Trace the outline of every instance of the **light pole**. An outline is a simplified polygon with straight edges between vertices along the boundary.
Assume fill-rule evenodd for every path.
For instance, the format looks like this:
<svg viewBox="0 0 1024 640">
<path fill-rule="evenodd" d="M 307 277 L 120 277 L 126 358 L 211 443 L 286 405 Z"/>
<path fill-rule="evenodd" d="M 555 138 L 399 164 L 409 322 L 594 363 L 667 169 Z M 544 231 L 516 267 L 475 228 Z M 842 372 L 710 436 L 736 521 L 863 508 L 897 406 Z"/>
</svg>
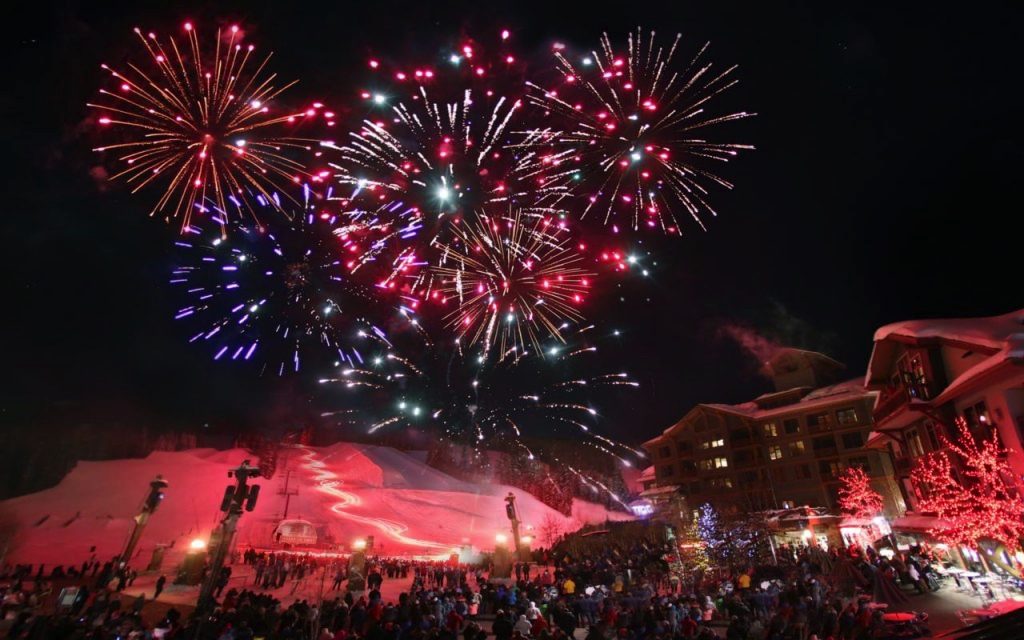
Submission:
<svg viewBox="0 0 1024 640">
<path fill-rule="evenodd" d="M 250 465 L 250 460 L 244 460 L 240 466 L 228 472 L 228 477 L 235 477 L 236 485 L 227 485 L 220 509 L 225 515 L 220 525 L 221 535 L 210 562 L 210 569 L 201 587 L 197 608 L 202 611 L 212 599 L 213 592 L 219 580 L 226 559 L 232 544 L 238 521 L 244 510 L 252 512 L 259 494 L 260 485 L 247 485 L 248 478 L 256 478 L 260 476 L 259 469 Z"/>
<path fill-rule="evenodd" d="M 510 521 L 513 535 L 513 547 L 519 560 L 524 560 L 520 557 L 520 538 L 519 529 L 520 523 L 515 503 L 516 499 L 513 493 L 509 492 L 505 499 L 507 516 Z"/>
<path fill-rule="evenodd" d="M 666 540 L 670 543 L 672 550 L 672 554 L 670 557 L 674 560 L 670 563 L 673 572 L 678 576 L 680 585 L 682 585 L 685 575 L 685 570 L 681 558 L 681 551 L 672 525 L 666 524 Z"/>
<path fill-rule="evenodd" d="M 138 514 L 134 517 L 135 525 L 120 558 L 125 567 L 130 560 L 145 528 L 149 518 L 164 498 L 163 490 L 170 486 L 159 473 L 150 483 L 150 489 Z"/>
</svg>

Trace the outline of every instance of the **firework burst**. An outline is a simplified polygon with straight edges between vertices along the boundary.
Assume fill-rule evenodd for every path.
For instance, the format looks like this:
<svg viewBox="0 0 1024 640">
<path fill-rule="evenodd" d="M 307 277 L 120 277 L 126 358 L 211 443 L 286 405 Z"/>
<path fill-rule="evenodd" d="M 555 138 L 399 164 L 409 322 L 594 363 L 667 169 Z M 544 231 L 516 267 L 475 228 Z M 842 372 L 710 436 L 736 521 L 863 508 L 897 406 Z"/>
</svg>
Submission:
<svg viewBox="0 0 1024 640">
<path fill-rule="evenodd" d="M 706 43 L 688 64 L 678 64 L 679 34 L 668 47 L 656 43 L 653 30 L 646 38 L 639 29 L 628 37 L 625 51 L 615 48 L 606 33 L 602 36 L 599 51 L 578 55 L 555 48 L 557 81 L 545 88 L 532 83 L 528 100 L 549 112 L 549 128 L 531 130 L 524 145 L 543 149 L 544 187 L 572 189 L 582 200 L 581 216 L 593 215 L 617 232 L 619 228 L 658 229 L 670 234 L 681 234 L 675 211 L 684 210 L 704 229 L 704 216 L 717 214 L 709 200 L 709 186 L 733 187 L 709 165 L 726 162 L 751 145 L 714 142 L 704 136 L 716 126 L 754 115 L 743 111 L 716 115 L 707 111 L 712 100 L 735 85 L 734 66 L 717 71 L 703 58 L 708 47 Z"/>
<path fill-rule="evenodd" d="M 461 223 L 473 220 L 479 210 L 498 205 L 520 209 L 529 214 L 551 214 L 566 191 L 562 185 L 544 186 L 539 176 L 543 168 L 536 150 L 528 144 L 512 145 L 523 140 L 512 131 L 524 128 L 522 97 L 526 89 L 515 56 L 503 54 L 486 58 L 474 44 L 466 44 L 451 53 L 446 64 L 437 70 L 428 65 L 413 69 L 385 71 L 382 63 L 371 59 L 371 67 L 385 76 L 376 83 L 385 88 L 361 92 L 370 113 L 343 144 L 324 143 L 337 153 L 331 165 L 341 186 L 341 196 L 360 211 L 379 211 L 382 207 L 391 209 L 389 229 L 402 229 L 398 234 L 384 235 L 390 242 L 380 242 L 361 262 L 374 261 L 399 239 L 388 259 L 381 282 L 389 287 L 398 274 L 405 274 L 435 262 L 431 247 L 450 245 L 454 229 Z"/>
<path fill-rule="evenodd" d="M 199 330 L 191 335 L 189 342 L 208 345 L 215 361 L 259 361 L 262 371 L 280 375 L 299 371 L 307 357 L 326 365 L 330 362 L 352 366 L 363 365 L 363 353 L 377 345 L 389 345 L 386 332 L 376 326 L 368 315 L 374 310 L 386 313 L 377 306 L 371 291 L 349 280 L 343 260 L 344 246 L 352 241 L 349 234 L 360 229 L 310 203 L 292 215 L 290 223 L 275 225 L 273 231 L 255 224 L 225 221 L 223 211 L 205 206 L 175 245 L 178 260 L 169 283 L 186 295 L 188 302 L 176 312 L 175 319 L 198 325 Z"/>
<path fill-rule="evenodd" d="M 628 462 L 622 455 L 644 455 L 595 431 L 599 413 L 591 400 L 592 394 L 607 393 L 610 388 L 639 386 L 625 373 L 596 374 L 580 377 L 576 372 L 598 349 L 584 340 L 593 327 L 571 330 L 571 343 L 551 342 L 541 352 L 524 352 L 514 347 L 494 358 L 482 351 L 468 349 L 460 342 L 409 351 L 420 354 L 410 359 L 392 350 L 382 350 L 360 367 L 339 366 L 336 375 L 319 381 L 342 395 L 341 403 L 359 408 L 334 411 L 324 415 L 339 415 L 373 433 L 383 430 L 422 429 L 434 431 L 451 441 L 480 448 L 519 449 L 530 453 L 522 439 L 525 434 L 575 433 L 595 449 Z M 356 393 L 359 400 L 344 397 Z"/>
<path fill-rule="evenodd" d="M 441 266 L 434 267 L 436 292 L 442 304 L 452 300 L 458 307 L 446 316 L 446 323 L 466 345 L 481 344 L 486 353 L 494 348 L 497 353 L 521 353 L 528 350 L 539 351 L 542 341 L 550 337 L 564 343 L 563 328 L 582 319 L 579 307 L 588 291 L 594 275 L 582 267 L 583 259 L 556 225 L 546 218 L 524 218 L 521 211 L 501 217 L 480 217 L 475 222 L 457 227 L 454 232 L 457 242 L 442 248 Z"/>
<path fill-rule="evenodd" d="M 100 125 L 121 128 L 128 140 L 96 149 L 118 153 L 118 160 L 126 166 L 111 178 L 124 180 L 135 192 L 153 184 L 164 188 L 150 213 L 182 218 L 183 230 L 197 207 L 210 200 L 222 211 L 242 209 L 253 211 L 253 199 L 259 195 L 268 202 L 278 202 L 274 196 L 285 184 L 301 180 L 304 173 L 303 164 L 293 156 L 313 149 L 310 141 L 275 135 L 273 125 L 302 122 L 322 115 L 331 125 L 334 116 L 318 103 L 300 112 L 284 113 L 269 106 L 294 82 L 277 86 L 276 75 L 266 70 L 270 56 L 256 57 L 253 45 L 245 44 L 238 26 L 217 33 L 215 42 L 202 49 L 198 34 L 190 23 L 185 23 L 185 41 L 180 45 L 172 36 L 165 44 L 154 34 L 135 29 L 149 56 L 145 63 L 128 62 L 126 72 L 105 65 L 117 88 L 100 90 L 102 101 L 87 105 L 98 111 Z"/>
</svg>

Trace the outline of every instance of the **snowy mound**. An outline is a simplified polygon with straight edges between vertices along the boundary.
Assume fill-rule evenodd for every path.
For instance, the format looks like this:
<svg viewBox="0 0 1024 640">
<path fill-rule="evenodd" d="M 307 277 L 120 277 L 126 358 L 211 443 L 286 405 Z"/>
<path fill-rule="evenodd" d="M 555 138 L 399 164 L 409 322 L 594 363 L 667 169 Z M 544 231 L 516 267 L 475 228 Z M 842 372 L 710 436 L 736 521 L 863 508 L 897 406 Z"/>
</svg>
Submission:
<svg viewBox="0 0 1024 640">
<path fill-rule="evenodd" d="M 521 518 L 536 537 L 543 526 L 571 531 L 587 523 L 630 517 L 593 503 L 576 500 L 571 517 L 565 517 L 523 491 L 506 486 L 463 482 L 426 465 L 418 457 L 385 447 L 340 443 L 325 448 L 297 447 L 282 450 L 275 477 L 256 481 L 263 487 L 256 509 L 241 518 L 237 542 L 239 546 L 271 547 L 277 524 L 286 517 L 312 522 L 323 545 L 346 548 L 353 539 L 374 536 L 377 552 L 388 554 L 442 555 L 463 544 L 486 550 L 492 548 L 496 533 L 508 533 L 509 524 L 504 509 L 504 495 L 515 493 Z M 220 517 L 219 505 L 229 469 L 254 456 L 243 450 L 218 451 L 198 449 L 179 452 L 155 452 L 146 458 L 80 463 L 54 488 L 0 503 L 0 517 L 17 524 L 17 533 L 6 561 L 57 564 L 80 563 L 94 553 L 99 558 L 109 558 L 122 550 L 150 481 L 159 472 L 169 483 L 165 499 L 150 520 L 133 562 L 144 567 L 157 544 L 170 546 L 168 563 L 179 558 L 193 538 L 207 539 Z"/>
</svg>

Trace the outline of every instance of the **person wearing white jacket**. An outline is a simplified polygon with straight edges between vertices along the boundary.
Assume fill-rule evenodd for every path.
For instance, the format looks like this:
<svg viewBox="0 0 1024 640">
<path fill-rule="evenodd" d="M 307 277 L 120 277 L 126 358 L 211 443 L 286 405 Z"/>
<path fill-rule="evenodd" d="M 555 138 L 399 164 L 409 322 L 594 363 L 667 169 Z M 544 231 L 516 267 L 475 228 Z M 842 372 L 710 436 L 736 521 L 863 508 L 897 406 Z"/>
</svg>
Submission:
<svg viewBox="0 0 1024 640">
<path fill-rule="evenodd" d="M 518 621 L 513 625 L 513 630 L 518 632 L 525 637 L 529 637 L 532 629 L 532 625 L 527 619 L 526 615 L 520 615 Z"/>
</svg>

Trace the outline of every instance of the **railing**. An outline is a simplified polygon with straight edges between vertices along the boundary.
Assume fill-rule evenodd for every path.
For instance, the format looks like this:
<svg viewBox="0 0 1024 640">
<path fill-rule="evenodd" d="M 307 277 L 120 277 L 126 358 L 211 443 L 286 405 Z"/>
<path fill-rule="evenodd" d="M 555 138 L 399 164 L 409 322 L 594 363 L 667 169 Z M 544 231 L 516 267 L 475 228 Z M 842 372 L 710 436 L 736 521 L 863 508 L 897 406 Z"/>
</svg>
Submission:
<svg viewBox="0 0 1024 640">
<path fill-rule="evenodd" d="M 901 384 L 895 387 L 887 387 L 882 392 L 873 413 L 876 423 L 881 421 L 890 416 L 913 400 L 927 401 L 934 396 L 932 385 L 912 383 L 914 384 Z"/>
<path fill-rule="evenodd" d="M 885 389 L 880 396 L 873 413 L 875 423 L 880 422 L 894 413 L 899 409 L 909 403 L 911 398 L 906 386 L 901 385 L 897 387 L 890 387 Z"/>
</svg>

